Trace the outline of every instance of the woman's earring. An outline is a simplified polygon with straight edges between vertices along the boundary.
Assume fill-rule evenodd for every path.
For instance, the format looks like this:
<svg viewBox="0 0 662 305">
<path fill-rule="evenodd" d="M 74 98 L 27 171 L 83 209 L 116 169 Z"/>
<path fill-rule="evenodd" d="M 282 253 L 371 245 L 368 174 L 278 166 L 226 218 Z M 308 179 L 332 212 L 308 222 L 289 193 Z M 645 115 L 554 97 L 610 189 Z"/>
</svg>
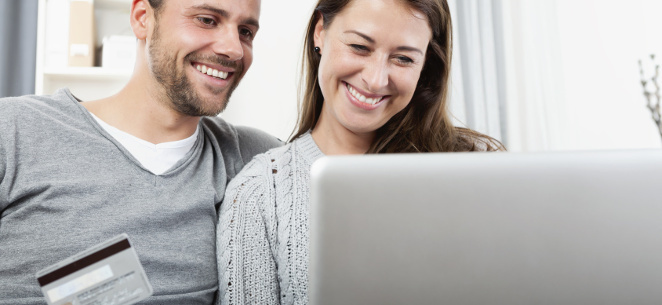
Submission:
<svg viewBox="0 0 662 305">
<path fill-rule="evenodd" d="M 318 55 L 321 55 L 321 49 L 317 46 L 316 47 L 315 45 L 314 50 Z"/>
</svg>

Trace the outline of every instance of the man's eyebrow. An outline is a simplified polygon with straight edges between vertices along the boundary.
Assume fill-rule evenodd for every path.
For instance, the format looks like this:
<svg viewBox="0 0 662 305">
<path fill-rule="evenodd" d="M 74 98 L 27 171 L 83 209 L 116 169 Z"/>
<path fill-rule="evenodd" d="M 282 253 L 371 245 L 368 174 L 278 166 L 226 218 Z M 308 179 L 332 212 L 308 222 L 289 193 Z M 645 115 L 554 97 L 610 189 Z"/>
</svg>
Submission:
<svg viewBox="0 0 662 305">
<path fill-rule="evenodd" d="M 370 43 L 375 43 L 374 39 L 373 39 L 369 36 L 363 33 L 353 30 L 347 30 L 349 31 L 345 31 L 345 33 L 353 34 L 357 35 L 361 37 Z M 400 46 L 396 48 L 396 50 L 403 51 L 410 51 L 420 53 L 421 55 L 425 55 L 423 51 L 417 48 L 408 46 Z"/>
<path fill-rule="evenodd" d="M 210 11 L 225 18 L 229 18 L 230 15 L 226 10 L 206 4 L 201 4 L 203 5 L 197 5 L 192 7 L 193 9 L 204 10 Z M 259 24 L 258 20 L 250 17 L 249 17 L 242 20 L 241 21 L 242 24 L 250 25 L 255 27 L 259 29 Z"/>
</svg>

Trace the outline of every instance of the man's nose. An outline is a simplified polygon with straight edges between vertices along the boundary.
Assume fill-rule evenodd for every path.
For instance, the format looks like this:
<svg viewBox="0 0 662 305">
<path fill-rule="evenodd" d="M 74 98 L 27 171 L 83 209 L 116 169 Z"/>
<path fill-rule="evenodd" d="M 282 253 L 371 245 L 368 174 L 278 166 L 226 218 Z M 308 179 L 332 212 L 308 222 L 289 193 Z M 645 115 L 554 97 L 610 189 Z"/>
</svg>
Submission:
<svg viewBox="0 0 662 305">
<path fill-rule="evenodd" d="M 242 43 L 240 39 L 238 31 L 236 27 L 226 26 L 221 29 L 216 36 L 212 47 L 214 52 L 219 55 L 227 59 L 232 61 L 236 61 L 242 59 L 244 55 Z"/>
<path fill-rule="evenodd" d="M 367 89 L 374 93 L 378 92 L 384 87 L 388 86 L 389 78 L 389 70 L 387 64 L 387 60 L 374 56 L 373 60 L 367 62 L 361 74 L 362 79 L 365 83 L 367 85 Z"/>
</svg>

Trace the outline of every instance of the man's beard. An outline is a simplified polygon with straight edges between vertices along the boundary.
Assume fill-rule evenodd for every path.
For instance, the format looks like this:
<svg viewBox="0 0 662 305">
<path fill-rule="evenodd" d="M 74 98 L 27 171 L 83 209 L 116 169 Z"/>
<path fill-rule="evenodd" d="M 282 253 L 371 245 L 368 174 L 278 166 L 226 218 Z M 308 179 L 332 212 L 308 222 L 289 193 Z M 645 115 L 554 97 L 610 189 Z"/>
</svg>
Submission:
<svg viewBox="0 0 662 305">
<path fill-rule="evenodd" d="M 217 87 L 208 87 L 214 95 L 221 94 L 225 89 L 227 92 L 221 100 L 203 100 L 195 90 L 193 84 L 186 74 L 183 67 L 178 67 L 175 52 L 168 53 L 168 47 L 161 45 L 158 22 L 154 30 L 152 41 L 149 48 L 151 71 L 156 79 L 163 87 L 170 102 L 170 106 L 175 110 L 185 115 L 192 116 L 215 116 L 222 112 L 228 104 L 230 96 L 239 83 L 239 80 L 243 73 L 244 68 L 240 61 L 235 62 L 226 60 L 218 56 L 204 56 L 191 53 L 186 56 L 184 62 L 189 63 L 194 61 L 211 63 L 220 65 L 231 68 L 234 68 L 233 79 L 232 83 L 226 88 L 222 89 Z"/>
</svg>

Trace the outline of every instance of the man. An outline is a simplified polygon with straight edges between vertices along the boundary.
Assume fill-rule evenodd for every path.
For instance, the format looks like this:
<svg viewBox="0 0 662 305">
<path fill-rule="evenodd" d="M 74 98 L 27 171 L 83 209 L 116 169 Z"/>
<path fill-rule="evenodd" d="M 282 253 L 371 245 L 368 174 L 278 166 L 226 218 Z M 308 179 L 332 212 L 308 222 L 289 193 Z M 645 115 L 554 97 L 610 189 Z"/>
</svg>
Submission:
<svg viewBox="0 0 662 305">
<path fill-rule="evenodd" d="M 215 236 L 216 214 L 228 181 L 256 154 L 281 144 L 275 138 L 252 129 L 236 128 L 213 116 L 223 110 L 232 92 L 252 62 L 252 40 L 259 28 L 260 0 L 133 0 L 129 20 L 138 41 L 136 66 L 130 82 L 118 94 L 101 100 L 80 102 L 67 90 L 61 90 L 50 96 L 27 96 L 0 100 L 0 304 L 46 304 L 35 277 L 37 271 L 121 233 L 127 233 L 154 289 L 154 294 L 141 304 L 211 304 L 217 291 L 217 273 L 215 255 Z"/>
</svg>

